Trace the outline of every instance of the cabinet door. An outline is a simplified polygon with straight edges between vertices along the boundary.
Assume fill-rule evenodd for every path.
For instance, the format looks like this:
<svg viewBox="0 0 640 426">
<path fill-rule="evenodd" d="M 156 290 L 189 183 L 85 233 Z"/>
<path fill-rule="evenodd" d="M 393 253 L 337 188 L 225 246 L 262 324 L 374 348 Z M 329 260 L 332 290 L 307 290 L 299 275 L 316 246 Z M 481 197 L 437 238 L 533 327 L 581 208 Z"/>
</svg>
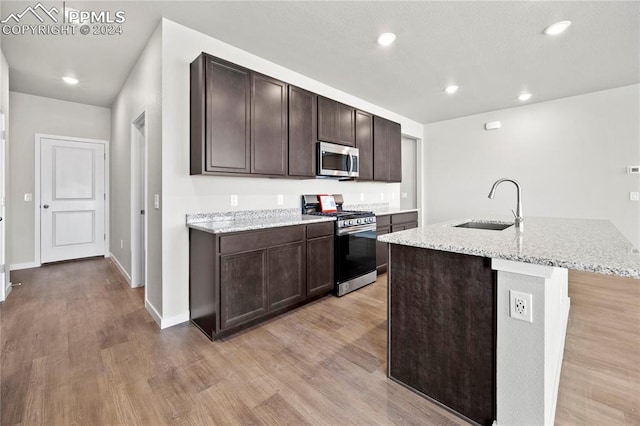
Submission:
<svg viewBox="0 0 640 426">
<path fill-rule="evenodd" d="M 297 303 L 303 299 L 305 291 L 304 285 L 305 271 L 304 241 L 299 242 L 276 247 L 272 247 L 268 249 L 268 293 L 269 311 L 276 310 Z"/>
<path fill-rule="evenodd" d="M 206 128 L 205 171 L 233 172 L 248 173 L 250 168 L 250 71 L 246 69 L 216 58 L 208 57 L 206 69 Z"/>
<path fill-rule="evenodd" d="M 312 296 L 333 290 L 334 285 L 334 236 L 331 235 L 323 237 L 317 238 L 307 240 L 307 296 Z"/>
<path fill-rule="evenodd" d="M 381 118 L 376 116 L 373 120 L 373 140 L 374 170 L 373 168 L 374 176 L 374 180 L 379 181 L 389 181 L 389 165 L 387 157 L 387 120 Z"/>
<path fill-rule="evenodd" d="M 401 126 L 397 123 L 389 121 L 387 124 L 387 153 L 389 172 L 389 182 L 401 182 L 402 178 L 401 149 Z"/>
<path fill-rule="evenodd" d="M 378 241 L 376 243 L 376 268 L 378 272 L 382 272 L 386 271 L 387 267 L 388 259 L 388 244 Z M 387 234 L 390 232 L 390 226 L 386 226 L 380 227 L 380 225 L 377 229 L 377 236 Z"/>
<path fill-rule="evenodd" d="M 338 102 L 318 95 L 318 140 L 329 142 L 338 143 Z"/>
<path fill-rule="evenodd" d="M 391 232 L 397 232 L 402 231 L 407 229 L 407 224 L 394 224 L 396 225 L 391 225 Z"/>
<path fill-rule="evenodd" d="M 288 159 L 288 136 L 287 87 L 286 83 L 252 72 L 251 80 L 251 173 L 274 175 L 286 175 Z"/>
<path fill-rule="evenodd" d="M 371 115 L 362 111 L 356 110 L 355 114 L 356 120 L 356 126 L 355 145 L 359 152 L 359 180 L 373 180 L 373 119 Z"/>
<path fill-rule="evenodd" d="M 221 319 L 220 324 L 222 329 L 244 323 L 266 313 L 268 308 L 267 291 L 267 250 L 256 250 L 238 254 L 220 256 L 220 305 Z"/>
<path fill-rule="evenodd" d="M 401 128 L 400 124 L 378 117 L 374 117 L 374 130 L 373 134 L 374 158 L 374 180 L 378 181 L 397 182 L 401 182 L 402 177 L 401 158 Z"/>
<path fill-rule="evenodd" d="M 355 146 L 355 108 L 339 103 L 338 104 L 337 112 L 338 114 L 338 143 L 350 146 Z"/>
<path fill-rule="evenodd" d="M 289 139 L 288 154 L 289 158 L 288 163 L 288 174 L 291 176 L 303 176 L 314 177 L 316 174 L 317 136 L 317 103 L 315 94 L 293 86 L 289 86 L 289 103 L 288 114 Z"/>
</svg>

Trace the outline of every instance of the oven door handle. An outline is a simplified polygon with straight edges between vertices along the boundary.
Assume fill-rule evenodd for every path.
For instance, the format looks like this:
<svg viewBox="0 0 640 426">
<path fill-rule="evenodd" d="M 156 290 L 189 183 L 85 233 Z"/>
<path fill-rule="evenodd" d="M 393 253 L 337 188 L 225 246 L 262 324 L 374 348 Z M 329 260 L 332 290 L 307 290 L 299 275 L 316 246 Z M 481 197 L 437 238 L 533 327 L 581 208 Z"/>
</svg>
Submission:
<svg viewBox="0 0 640 426">
<path fill-rule="evenodd" d="M 376 231 L 376 225 L 374 224 L 366 224 L 362 225 L 359 225 L 347 228 L 338 229 L 337 232 L 338 236 L 355 234 L 357 233 L 371 231 Z"/>
</svg>

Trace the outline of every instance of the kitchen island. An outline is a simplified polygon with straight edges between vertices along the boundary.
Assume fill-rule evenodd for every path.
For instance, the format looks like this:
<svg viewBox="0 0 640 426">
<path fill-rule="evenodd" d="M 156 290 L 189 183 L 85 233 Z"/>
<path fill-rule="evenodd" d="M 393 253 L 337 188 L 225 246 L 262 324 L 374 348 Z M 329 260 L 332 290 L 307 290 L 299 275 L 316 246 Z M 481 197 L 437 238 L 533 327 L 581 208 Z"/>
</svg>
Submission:
<svg viewBox="0 0 640 426">
<path fill-rule="evenodd" d="M 452 221 L 380 236 L 379 241 L 389 243 L 389 306 L 388 373 L 390 378 L 443 405 L 470 421 L 479 424 L 553 424 L 570 302 L 567 292 L 568 268 L 640 279 L 640 254 L 609 221 L 548 218 L 527 218 L 526 232 L 518 232 L 513 225 L 501 231 L 460 228 L 454 226 L 468 221 Z"/>
</svg>

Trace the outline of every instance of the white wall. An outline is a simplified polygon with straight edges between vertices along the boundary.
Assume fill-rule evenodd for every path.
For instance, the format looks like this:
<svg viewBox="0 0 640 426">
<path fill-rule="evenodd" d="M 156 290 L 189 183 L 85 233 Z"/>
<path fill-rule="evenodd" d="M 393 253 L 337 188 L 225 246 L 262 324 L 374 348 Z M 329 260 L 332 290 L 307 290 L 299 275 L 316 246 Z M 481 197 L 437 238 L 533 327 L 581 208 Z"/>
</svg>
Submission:
<svg viewBox="0 0 640 426">
<path fill-rule="evenodd" d="M 111 230 L 111 252 L 127 274 L 131 274 L 131 143 L 132 124 L 144 111 L 147 139 L 147 173 L 148 191 L 146 215 L 148 223 L 147 237 L 148 241 L 147 257 L 148 273 L 146 277 L 146 302 L 158 316 L 162 316 L 162 226 L 162 210 L 153 209 L 153 194 L 162 194 L 162 141 L 161 68 L 161 26 L 159 25 L 152 35 L 112 106 L 111 172 Z"/>
<path fill-rule="evenodd" d="M 427 224 L 452 219 L 511 215 L 510 210 L 515 208 L 515 189 L 507 182 L 499 187 L 495 199 L 489 200 L 487 196 L 493 182 L 502 177 L 511 177 L 519 181 L 523 189 L 523 206 L 525 221 L 527 216 L 545 216 L 610 219 L 636 247 L 640 246 L 640 202 L 629 200 L 629 191 L 640 191 L 640 175 L 626 175 L 626 166 L 640 164 L 640 84 L 429 124 L 425 126 L 426 204 Z M 484 122 L 502 121 L 502 129 L 485 132 Z"/>
<path fill-rule="evenodd" d="M 24 202 L 24 193 L 34 194 L 35 189 L 34 176 L 34 142 L 36 133 L 94 139 L 109 140 L 111 115 L 110 109 L 14 92 L 10 92 L 11 113 L 9 123 L 11 130 L 11 148 L 9 156 L 9 175 L 10 185 L 7 193 L 10 200 L 9 213 L 11 219 L 10 246 L 12 267 L 32 266 L 35 259 L 34 250 L 34 201 Z"/>
<path fill-rule="evenodd" d="M 162 168 L 163 184 L 163 256 L 162 260 L 163 292 L 163 316 L 169 324 L 188 320 L 188 232 L 185 226 L 185 214 L 190 213 L 232 210 L 228 195 L 236 193 L 239 197 L 238 209 L 247 209 L 300 207 L 300 196 L 305 193 L 343 193 L 348 203 L 360 203 L 360 194 L 364 193 L 365 202 L 390 202 L 399 206 L 399 184 L 342 182 L 326 180 L 298 180 L 194 176 L 189 176 L 189 64 L 202 52 L 208 53 L 312 91 L 401 123 L 403 133 L 421 139 L 424 126 L 246 52 L 168 20 L 163 20 L 162 84 L 163 136 Z M 276 205 L 277 194 L 284 194 L 284 206 Z"/>
</svg>

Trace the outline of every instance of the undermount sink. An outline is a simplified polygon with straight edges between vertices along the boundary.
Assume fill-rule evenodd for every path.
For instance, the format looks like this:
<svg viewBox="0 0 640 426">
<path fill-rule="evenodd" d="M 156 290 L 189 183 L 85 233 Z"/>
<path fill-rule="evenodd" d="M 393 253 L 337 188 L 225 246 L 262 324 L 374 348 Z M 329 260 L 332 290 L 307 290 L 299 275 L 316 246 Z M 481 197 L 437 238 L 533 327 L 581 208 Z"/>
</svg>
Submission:
<svg viewBox="0 0 640 426">
<path fill-rule="evenodd" d="M 460 224 L 456 225 L 453 227 L 464 228 L 476 229 L 491 230 L 495 230 L 500 231 L 512 226 L 514 223 L 494 222 L 486 222 L 474 221 L 470 221 Z"/>
</svg>

